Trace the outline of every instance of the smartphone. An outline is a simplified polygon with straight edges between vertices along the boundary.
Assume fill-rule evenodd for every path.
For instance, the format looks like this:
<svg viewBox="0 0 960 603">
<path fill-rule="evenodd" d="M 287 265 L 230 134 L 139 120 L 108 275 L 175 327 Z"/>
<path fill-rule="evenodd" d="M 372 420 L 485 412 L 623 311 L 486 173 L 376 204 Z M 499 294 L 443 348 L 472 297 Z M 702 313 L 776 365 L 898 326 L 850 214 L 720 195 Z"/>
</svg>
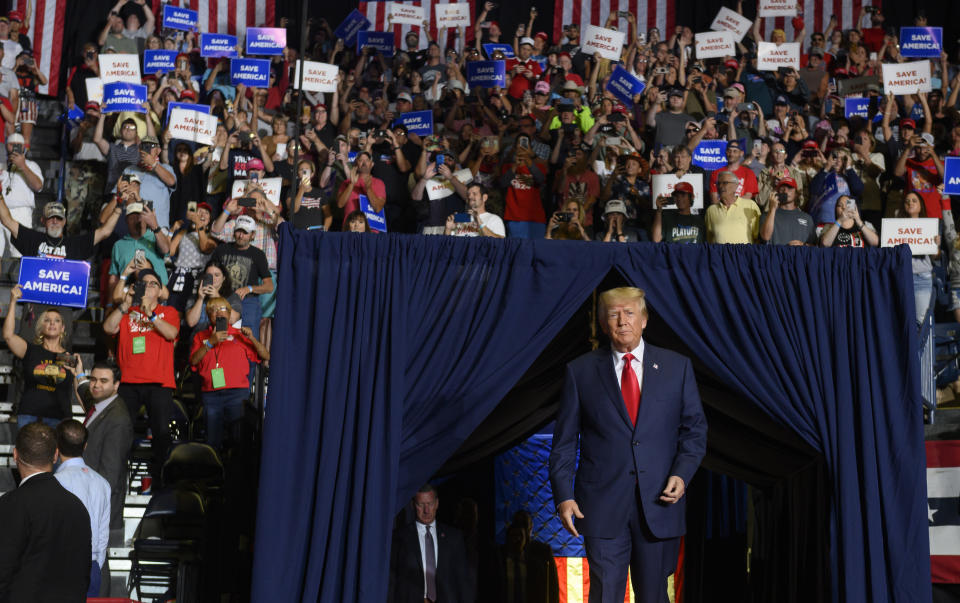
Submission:
<svg viewBox="0 0 960 603">
<path fill-rule="evenodd" d="M 438 171 L 440 167 L 444 165 L 445 158 L 443 154 L 437 154 L 436 158 L 435 160 Z"/>
<path fill-rule="evenodd" d="M 255 173 L 250 173 L 249 176 L 249 180 L 252 182 L 258 182 L 259 178 L 259 174 Z"/>
<path fill-rule="evenodd" d="M 763 141 L 760 139 L 755 139 L 752 144 L 752 149 L 754 154 L 759 154 L 762 148 Z"/>
<path fill-rule="evenodd" d="M 64 353 L 58 353 L 56 356 L 56 361 L 61 364 L 72 367 L 77 367 L 77 360 L 72 354 Z"/>
<path fill-rule="evenodd" d="M 628 11 L 622 11 L 622 10 L 617 13 L 619 18 L 622 18 L 627 19 L 630 17 L 631 13 Z"/>
<path fill-rule="evenodd" d="M 557 220 L 560 222 L 570 222 L 573 216 L 572 212 L 559 212 L 557 215 Z"/>
<path fill-rule="evenodd" d="M 246 208 L 252 208 L 256 207 L 256 199 L 249 197 L 244 197 L 237 200 L 238 206 Z"/>
<path fill-rule="evenodd" d="M 212 274 L 207 273 L 203 275 L 201 282 L 201 286 L 213 286 L 214 282 L 214 278 Z"/>
<path fill-rule="evenodd" d="M 787 202 L 788 197 L 787 193 L 778 193 L 777 195 L 777 199 L 779 204 L 783 204 Z"/>
<path fill-rule="evenodd" d="M 529 138 L 525 137 L 521 137 L 518 142 L 518 148 L 528 149 L 529 151 L 530 147 L 530 142 Z"/>
<path fill-rule="evenodd" d="M 469 223 L 473 221 L 473 216 L 469 213 L 454 213 L 454 219 L 455 223 Z"/>
<path fill-rule="evenodd" d="M 217 317 L 215 323 L 215 330 L 218 332 L 226 332 L 228 327 L 227 326 L 227 317 Z"/>
<path fill-rule="evenodd" d="M 197 210 L 197 202 L 195 201 L 189 201 L 187 205 L 187 212 L 196 212 Z"/>
<path fill-rule="evenodd" d="M 142 305 L 143 299 L 145 295 L 146 291 L 146 282 L 140 280 L 135 283 L 133 291 L 133 295 L 132 304 L 138 306 Z"/>
<path fill-rule="evenodd" d="M 856 209 L 856 201 L 849 197 L 846 203 L 846 209 L 850 210 L 851 209 Z"/>
<path fill-rule="evenodd" d="M 135 263 L 144 263 L 146 260 L 145 255 L 145 251 L 142 249 L 137 249 L 135 252 Z"/>
<path fill-rule="evenodd" d="M 641 32 L 637 34 L 638 43 L 641 45 L 645 45 L 646 43 L 646 34 Z"/>
</svg>

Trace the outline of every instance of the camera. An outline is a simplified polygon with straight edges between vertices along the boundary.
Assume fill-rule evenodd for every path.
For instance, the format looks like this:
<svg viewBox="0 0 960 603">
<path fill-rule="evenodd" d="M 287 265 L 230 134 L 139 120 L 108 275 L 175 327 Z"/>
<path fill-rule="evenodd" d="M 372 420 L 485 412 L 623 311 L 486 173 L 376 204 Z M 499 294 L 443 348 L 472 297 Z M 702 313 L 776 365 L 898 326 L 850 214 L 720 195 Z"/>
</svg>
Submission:
<svg viewBox="0 0 960 603">
<path fill-rule="evenodd" d="M 253 134 L 248 131 L 243 131 L 245 132 L 240 132 L 238 138 L 241 145 L 246 146 L 252 144 L 253 138 Z"/>
<path fill-rule="evenodd" d="M 387 138 L 387 131 L 382 129 L 375 131 L 375 137 L 379 139 Z"/>
<path fill-rule="evenodd" d="M 664 67 L 656 67 L 654 70 L 654 75 L 665 75 L 669 72 L 668 68 Z"/>
<path fill-rule="evenodd" d="M 71 367 L 77 367 L 77 360 L 72 354 L 64 353 L 58 353 L 56 356 L 56 361 L 61 364 Z"/>
<path fill-rule="evenodd" d="M 557 217 L 557 222 L 570 222 L 573 216 L 572 212 L 558 212 Z"/>
<path fill-rule="evenodd" d="M 608 116 L 608 121 L 616 123 L 617 122 L 624 122 L 626 119 L 624 113 L 614 112 Z"/>
</svg>

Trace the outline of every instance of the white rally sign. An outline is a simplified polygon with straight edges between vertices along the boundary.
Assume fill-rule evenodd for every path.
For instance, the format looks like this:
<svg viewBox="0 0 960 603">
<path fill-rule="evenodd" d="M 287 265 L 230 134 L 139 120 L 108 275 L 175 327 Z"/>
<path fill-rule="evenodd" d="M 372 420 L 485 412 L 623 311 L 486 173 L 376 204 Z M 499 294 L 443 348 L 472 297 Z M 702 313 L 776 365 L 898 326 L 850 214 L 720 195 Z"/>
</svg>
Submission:
<svg viewBox="0 0 960 603">
<path fill-rule="evenodd" d="M 759 42 L 757 55 L 758 61 L 757 69 L 761 71 L 775 71 L 781 67 L 786 67 L 796 69 L 800 68 L 800 43 L 787 43 L 777 44 L 769 42 Z"/>
<path fill-rule="evenodd" d="M 683 178 L 679 178 L 675 175 L 671 174 L 660 174 L 652 176 L 652 196 L 655 201 L 660 195 L 671 196 L 676 185 L 680 182 L 685 182 L 690 183 L 694 190 L 692 208 L 699 209 L 704 207 L 703 178 L 702 174 L 687 173 Z"/>
<path fill-rule="evenodd" d="M 426 186 L 429 200 L 436 200 L 445 198 L 454 193 L 453 183 L 443 178 L 434 178 L 427 181 Z M 472 172 L 468 167 L 454 173 L 453 176 L 463 184 L 469 184 L 473 179 Z"/>
<path fill-rule="evenodd" d="M 758 5 L 758 15 L 761 17 L 792 17 L 797 15 L 797 7 L 796 0 L 759 0 Z"/>
<path fill-rule="evenodd" d="M 588 25 L 582 40 L 581 52 L 585 54 L 595 55 L 612 60 L 619 60 L 624 43 L 625 33 L 592 25 Z"/>
<path fill-rule="evenodd" d="M 135 54 L 99 54 L 100 78 L 103 84 L 115 82 L 122 82 L 138 84 L 142 83 L 141 79 L 140 62 L 139 56 Z"/>
<path fill-rule="evenodd" d="M 416 6 L 406 3 L 392 2 L 388 4 L 388 22 L 393 25 L 398 24 L 422 25 L 424 20 L 423 6 Z"/>
<path fill-rule="evenodd" d="M 938 248 L 936 238 L 939 233 L 939 220 L 935 218 L 895 219 L 886 218 L 882 220 L 881 237 L 881 247 L 891 247 L 902 244 L 908 244 L 913 255 L 936 255 Z"/>
<path fill-rule="evenodd" d="M 86 78 L 85 83 L 88 101 L 92 101 L 102 105 L 103 101 L 103 82 L 101 78 L 92 77 L 90 78 Z"/>
<path fill-rule="evenodd" d="M 930 64 L 928 60 L 905 63 L 882 64 L 884 93 L 897 95 L 908 94 L 914 94 L 918 92 L 928 92 L 932 91 Z"/>
<path fill-rule="evenodd" d="M 173 108 L 171 112 L 169 131 L 174 139 L 191 141 L 206 145 L 213 145 L 217 127 L 218 120 L 216 116 L 198 111 L 178 108 Z"/>
<path fill-rule="evenodd" d="M 736 12 L 726 7 L 722 7 L 718 13 L 710 27 L 711 30 L 718 31 L 729 31 L 733 33 L 737 42 L 741 41 L 752 26 L 752 22 Z"/>
<path fill-rule="evenodd" d="M 282 178 L 279 177 L 275 178 L 267 178 L 263 179 L 258 182 L 268 200 L 275 205 L 280 205 L 280 192 L 282 184 Z M 235 180 L 231 192 L 231 198 L 238 199 L 244 197 L 244 192 L 249 181 L 245 179 L 241 180 Z"/>
<path fill-rule="evenodd" d="M 728 31 L 710 31 L 712 32 L 695 33 L 695 48 L 697 59 L 720 58 L 727 56 L 735 56 L 736 52 L 734 37 L 732 33 Z"/>
<path fill-rule="evenodd" d="M 438 3 L 435 7 L 436 24 L 438 28 L 457 27 L 466 27 L 471 25 L 470 3 L 448 3 L 444 4 Z"/>
<path fill-rule="evenodd" d="M 339 72 L 339 66 L 319 62 L 303 61 L 297 61 L 297 65 L 294 82 L 294 88 L 299 83 L 301 64 L 305 64 L 305 71 L 303 77 L 303 84 L 302 88 L 304 91 L 321 92 L 335 92 L 337 85 L 336 79 Z"/>
</svg>

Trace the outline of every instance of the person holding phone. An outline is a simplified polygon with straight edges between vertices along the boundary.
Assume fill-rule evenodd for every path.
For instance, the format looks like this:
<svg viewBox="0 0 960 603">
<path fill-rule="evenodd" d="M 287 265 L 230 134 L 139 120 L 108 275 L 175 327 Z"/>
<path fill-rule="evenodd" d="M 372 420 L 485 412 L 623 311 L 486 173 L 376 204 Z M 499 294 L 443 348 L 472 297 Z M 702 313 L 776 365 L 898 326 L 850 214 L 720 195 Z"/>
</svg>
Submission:
<svg viewBox="0 0 960 603">
<path fill-rule="evenodd" d="M 175 269 L 171 279 L 169 303 L 181 313 L 185 312 L 188 301 L 195 293 L 197 275 L 206 264 L 217 245 L 210 232 L 212 209 L 208 203 L 192 201 L 187 203 L 186 220 L 174 223 L 174 234 L 170 244 L 170 254 L 174 259 Z"/>
<path fill-rule="evenodd" d="M 249 327 L 235 328 L 229 325 L 231 306 L 224 297 L 212 297 L 206 303 L 206 312 L 210 326 L 194 335 L 190 358 L 191 367 L 202 379 L 201 395 L 206 415 L 207 427 L 207 443 L 216 449 L 222 448 L 224 430 L 233 431 L 243 416 L 243 402 L 250 398 L 249 364 L 269 360 L 269 350 L 257 340 Z"/>
<path fill-rule="evenodd" d="M 157 217 L 149 205 L 139 200 L 139 183 L 136 175 L 132 175 L 122 199 L 129 200 L 125 206 L 128 234 L 114 244 L 111 254 L 109 289 L 115 289 L 121 276 L 126 277 L 135 270 L 150 267 L 155 271 L 162 285 L 166 285 L 168 275 L 163 258 L 169 251 L 170 241 L 168 235 L 157 225 Z M 138 252 L 143 255 L 139 259 Z"/>
<path fill-rule="evenodd" d="M 233 284 L 229 271 L 223 264 L 217 261 L 210 261 L 204 269 L 200 277 L 195 301 L 186 313 L 185 320 L 188 326 L 199 331 L 209 325 L 206 313 L 206 301 L 214 297 L 225 297 L 232 308 L 230 319 L 230 324 L 234 324 L 241 320 L 242 300 L 235 293 L 236 288 Z"/>
<path fill-rule="evenodd" d="M 705 242 L 705 227 L 703 215 L 691 213 L 694 199 L 694 186 L 688 182 L 677 182 L 674 187 L 672 196 L 660 195 L 656 200 L 656 211 L 651 232 L 651 239 L 655 242 L 680 243 L 689 244 Z"/>
<path fill-rule="evenodd" d="M 777 182 L 774 190 L 769 192 L 765 205 L 767 209 L 761 218 L 760 241 L 776 245 L 802 246 L 806 245 L 813 246 L 817 244 L 816 224 L 811 216 L 798 208 L 798 183 L 790 176 L 786 176 Z"/>
<path fill-rule="evenodd" d="M 30 342 L 16 334 L 15 306 L 22 296 L 22 290 L 19 284 L 11 288 L 9 309 L 3 323 L 3 337 L 12 354 L 22 360 L 24 390 L 18 406 L 17 419 L 18 429 L 33 421 L 41 421 L 54 428 L 61 420 L 71 418 L 71 390 L 73 386 L 72 376 L 65 365 L 73 360 L 63 345 L 66 335 L 63 318 L 58 309 L 49 308 L 36 319 L 34 336 Z"/>
<path fill-rule="evenodd" d="M 820 236 L 820 244 L 824 247 L 877 247 L 879 243 L 879 237 L 873 225 L 862 220 L 856 201 L 853 197 L 842 195 L 837 200 L 835 206 L 835 221 L 823 227 Z"/>
<path fill-rule="evenodd" d="M 466 186 L 467 194 L 467 212 L 451 214 L 447 219 L 444 234 L 458 236 L 485 236 L 495 238 L 504 238 L 506 234 L 504 223 L 500 217 L 486 210 L 488 195 L 486 188 L 481 184 L 475 181 Z"/>
<path fill-rule="evenodd" d="M 581 203 L 575 197 L 566 201 L 562 209 L 553 213 L 547 226 L 545 239 L 591 241 L 582 224 L 583 210 Z"/>
</svg>

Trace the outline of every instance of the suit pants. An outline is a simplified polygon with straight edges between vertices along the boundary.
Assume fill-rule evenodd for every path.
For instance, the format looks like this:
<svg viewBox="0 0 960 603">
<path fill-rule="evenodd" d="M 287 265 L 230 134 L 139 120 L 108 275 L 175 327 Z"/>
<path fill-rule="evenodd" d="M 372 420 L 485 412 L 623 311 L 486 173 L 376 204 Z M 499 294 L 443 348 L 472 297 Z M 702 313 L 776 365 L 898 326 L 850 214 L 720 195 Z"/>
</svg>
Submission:
<svg viewBox="0 0 960 603">
<path fill-rule="evenodd" d="M 628 567 L 637 603 L 668 603 L 667 579 L 676 569 L 679 552 L 679 537 L 664 539 L 656 539 L 647 527 L 638 497 L 628 516 L 628 525 L 619 536 L 612 538 L 602 538 L 584 535 L 584 540 L 590 575 L 590 603 L 623 603 L 626 591 Z"/>
<path fill-rule="evenodd" d="M 154 457 L 150 467 L 151 476 L 155 486 L 161 485 L 161 468 L 167 457 L 172 440 L 169 425 L 174 415 L 173 389 L 164 387 L 159 384 L 135 384 L 121 383 L 119 390 L 119 396 L 125 401 L 132 420 L 135 422 L 141 407 L 145 407 L 149 418 L 152 435 L 151 445 Z"/>
</svg>

